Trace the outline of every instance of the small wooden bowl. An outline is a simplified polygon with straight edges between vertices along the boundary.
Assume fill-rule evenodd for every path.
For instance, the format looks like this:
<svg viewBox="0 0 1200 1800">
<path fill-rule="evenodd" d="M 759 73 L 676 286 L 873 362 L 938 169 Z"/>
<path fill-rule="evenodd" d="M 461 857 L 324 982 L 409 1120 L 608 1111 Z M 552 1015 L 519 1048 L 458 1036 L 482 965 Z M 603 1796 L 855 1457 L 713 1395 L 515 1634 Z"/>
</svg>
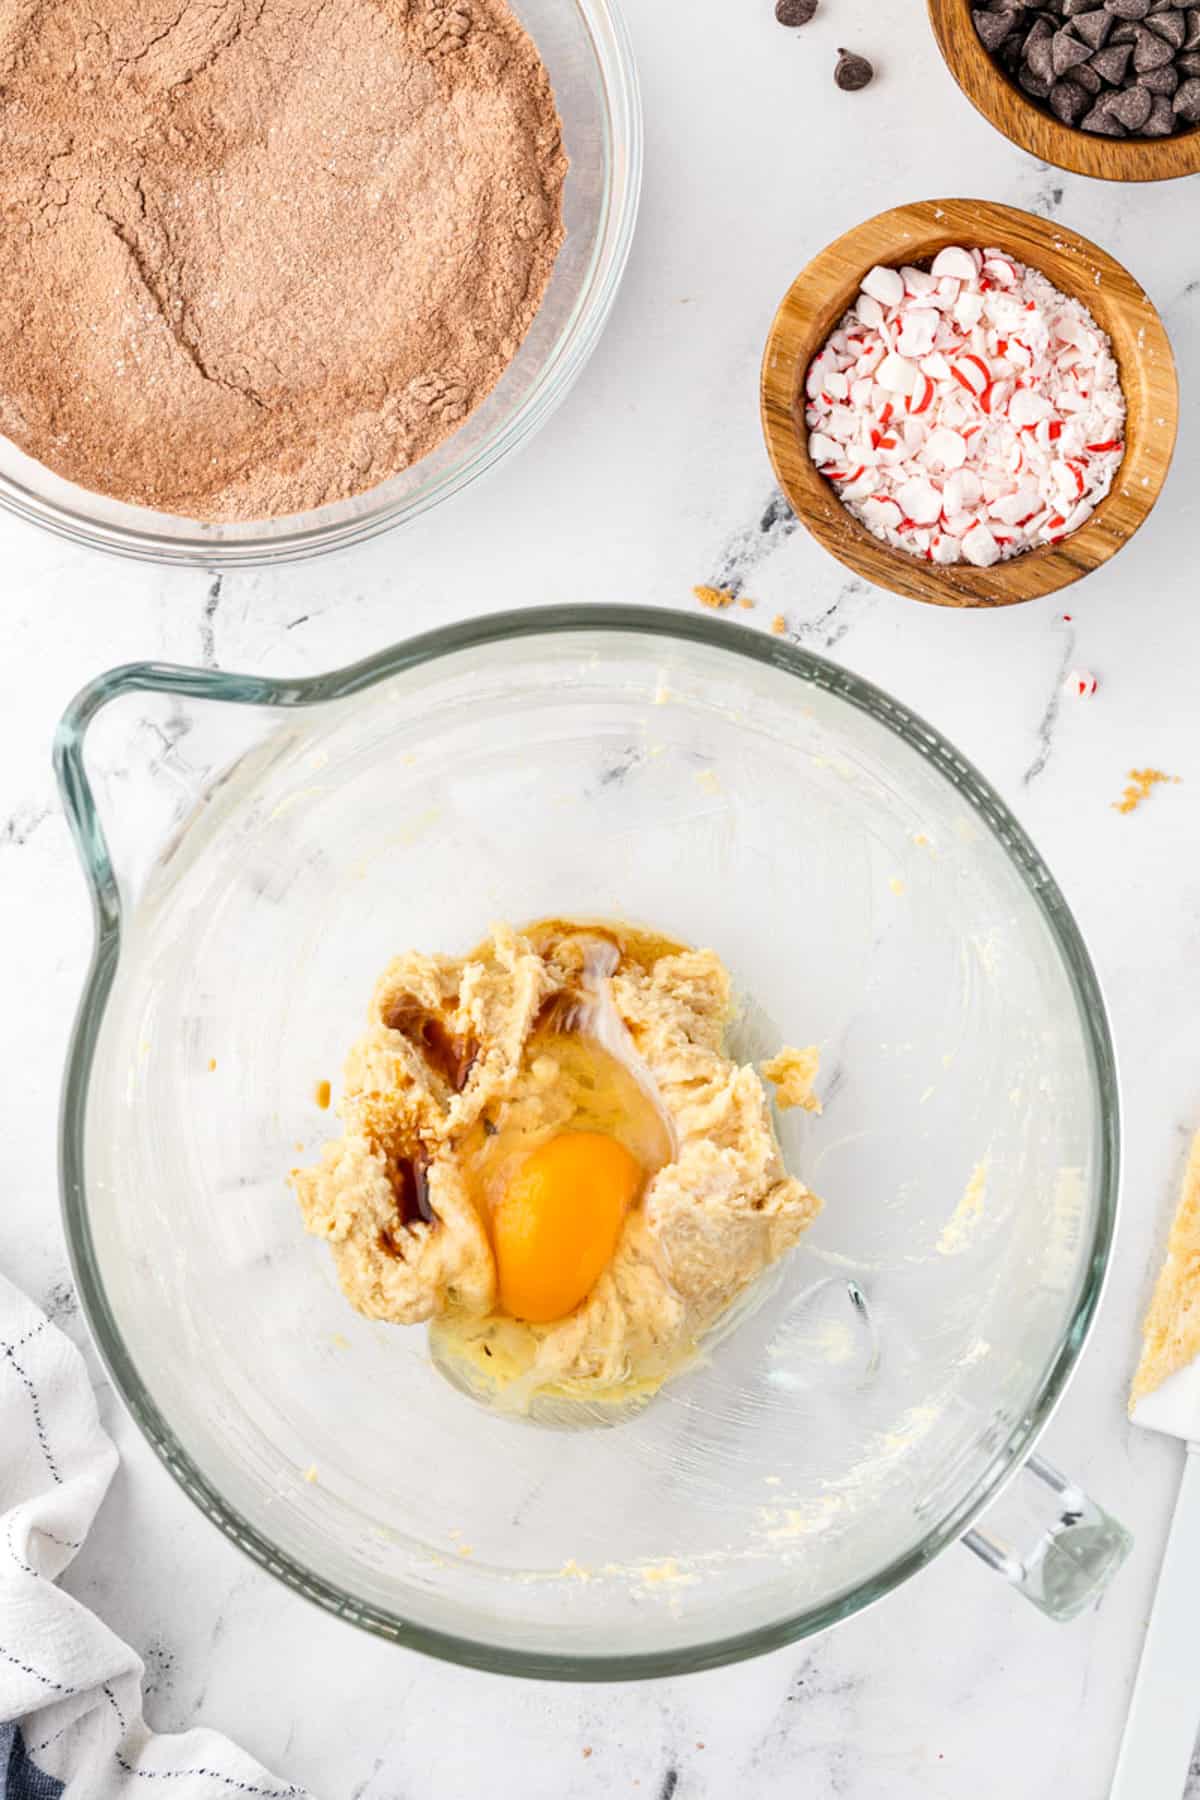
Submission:
<svg viewBox="0 0 1200 1800">
<path fill-rule="evenodd" d="M 1116 181 L 1157 181 L 1200 172 L 1200 126 L 1165 139 L 1106 139 L 1066 126 L 1030 97 L 1000 69 L 980 40 L 973 24 L 971 0 L 928 0 L 929 16 L 942 56 L 961 89 L 977 110 L 1014 143 L 1038 159 L 1075 173 Z"/>
<path fill-rule="evenodd" d="M 957 607 L 987 607 L 1017 603 L 1054 592 L 1086 575 L 1113 555 L 1142 524 L 1156 502 L 1169 466 L 1177 430 L 1178 394 L 1173 354 L 1164 327 L 1151 301 L 1126 270 L 1098 247 L 1062 226 L 1002 204 L 947 198 L 904 205 L 869 219 L 829 245 L 799 274 L 779 308 L 770 331 L 761 374 L 761 415 L 769 454 L 781 487 L 798 518 L 833 556 L 870 582 L 922 601 Z M 1112 489 L 1082 528 L 1057 545 L 1037 548 L 986 568 L 930 564 L 876 538 L 848 511 L 808 457 L 803 385 L 809 365 L 857 294 L 862 278 L 874 264 L 920 264 L 950 244 L 999 247 L 1041 271 L 1059 290 L 1079 297 L 1112 340 L 1127 407 L 1126 452 Z"/>
</svg>

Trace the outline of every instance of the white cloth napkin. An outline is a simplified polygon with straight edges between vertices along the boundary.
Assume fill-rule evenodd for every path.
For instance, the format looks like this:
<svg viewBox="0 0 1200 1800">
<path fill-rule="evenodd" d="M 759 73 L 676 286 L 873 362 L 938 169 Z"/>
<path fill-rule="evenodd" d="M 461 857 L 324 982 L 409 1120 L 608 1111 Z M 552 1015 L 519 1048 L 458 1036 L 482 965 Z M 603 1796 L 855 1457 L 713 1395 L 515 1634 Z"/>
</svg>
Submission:
<svg viewBox="0 0 1200 1800">
<path fill-rule="evenodd" d="M 83 1359 L 71 1342 L 0 1274 L 0 1800 L 124 1800 L 158 1790 L 176 1800 L 207 1800 L 241 1794 L 269 1800 L 304 1800 L 305 1790 L 279 1782 L 229 1741 L 204 1728 L 169 1736 L 151 1734 L 142 1717 L 142 1663 L 135 1653 L 54 1582 L 82 1545 L 118 1463 L 117 1450 L 101 1428 Z"/>
</svg>

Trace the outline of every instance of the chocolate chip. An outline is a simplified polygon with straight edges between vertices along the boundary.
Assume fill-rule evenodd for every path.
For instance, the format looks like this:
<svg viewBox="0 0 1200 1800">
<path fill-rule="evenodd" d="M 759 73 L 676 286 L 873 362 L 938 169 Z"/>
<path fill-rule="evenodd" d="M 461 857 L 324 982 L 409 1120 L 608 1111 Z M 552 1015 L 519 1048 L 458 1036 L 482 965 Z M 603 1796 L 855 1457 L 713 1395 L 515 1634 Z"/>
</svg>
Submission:
<svg viewBox="0 0 1200 1800">
<path fill-rule="evenodd" d="M 1072 18 L 1095 8 L 1098 0 L 1065 0 L 1063 11 L 1065 17 Z"/>
<path fill-rule="evenodd" d="M 819 0 L 776 0 L 775 15 L 780 24 L 789 27 L 799 27 L 809 22 L 817 10 Z"/>
<path fill-rule="evenodd" d="M 1106 9 L 1116 17 L 1126 20 L 1142 20 L 1148 13 L 1150 0 L 1103 0 Z"/>
<path fill-rule="evenodd" d="M 1183 77 L 1200 76 L 1200 50 L 1184 52 L 1177 57 L 1175 66 Z"/>
<path fill-rule="evenodd" d="M 1188 10 L 1185 15 L 1186 29 L 1183 50 L 1190 50 L 1200 46 L 1200 7 L 1195 7 Z"/>
<path fill-rule="evenodd" d="M 1013 12 L 998 12 L 984 11 L 976 9 L 972 15 L 980 40 L 989 51 L 996 52 L 1013 31 L 1017 15 Z"/>
<path fill-rule="evenodd" d="M 1162 95 L 1154 98 L 1150 115 L 1142 128 L 1142 136 L 1158 137 L 1171 135 L 1175 128 L 1175 120 L 1170 101 Z"/>
<path fill-rule="evenodd" d="M 1031 67 L 1027 66 L 1020 70 L 1018 77 L 1019 84 L 1023 90 L 1038 99 L 1048 99 L 1054 84 L 1051 75 L 1043 76 L 1038 74 Z"/>
<path fill-rule="evenodd" d="M 1172 107 L 1175 116 L 1191 126 L 1200 122 L 1200 77 L 1193 76 L 1182 83 L 1174 97 Z"/>
<path fill-rule="evenodd" d="M 1101 92 L 1103 84 L 1098 74 L 1089 65 L 1081 65 L 1072 71 L 1071 80 L 1093 96 Z"/>
<path fill-rule="evenodd" d="M 1109 97 L 1106 103 L 1109 111 L 1128 131 L 1135 132 L 1140 130 L 1149 117 L 1152 109 L 1153 98 L 1149 92 L 1140 86 L 1134 86 Z"/>
<path fill-rule="evenodd" d="M 1138 40 L 1140 32 L 1145 28 L 1141 25 L 1130 22 L 1125 22 L 1120 24 L 1112 31 L 1109 42 L 1113 44 L 1135 44 Z"/>
<path fill-rule="evenodd" d="M 1101 7 L 1079 15 L 1073 21 L 1074 30 L 1078 37 L 1094 51 L 1101 49 L 1107 41 L 1113 26 L 1113 17 Z"/>
<path fill-rule="evenodd" d="M 1108 108 L 1098 101 L 1080 122 L 1081 128 L 1094 134 L 1115 137 L 1122 137 L 1126 135 L 1124 128 L 1111 114 Z"/>
<path fill-rule="evenodd" d="M 1120 85 L 1129 66 L 1132 51 L 1129 45 L 1110 45 L 1091 57 L 1088 66 L 1107 83 L 1112 86 Z"/>
<path fill-rule="evenodd" d="M 1065 26 L 1052 38 L 1051 51 L 1053 72 L 1057 78 L 1063 76 L 1080 63 L 1087 61 L 1091 54 L 1089 47 L 1078 40 Z"/>
<path fill-rule="evenodd" d="M 1186 22 L 1183 13 L 1176 10 L 1162 12 L 1147 19 L 1147 28 L 1166 40 L 1173 49 L 1183 48 L 1187 32 Z"/>
<path fill-rule="evenodd" d="M 1133 67 L 1139 73 L 1165 65 L 1173 60 L 1173 48 L 1170 44 L 1150 30 L 1144 28 L 1138 41 L 1133 47 Z"/>
<path fill-rule="evenodd" d="M 1026 68 L 1038 77 L 1052 79 L 1055 73 L 1053 58 L 1053 38 L 1049 35 L 1034 39 L 1032 32 L 1024 45 L 1024 60 Z"/>
<path fill-rule="evenodd" d="M 1071 81 L 1062 80 L 1056 83 L 1052 89 L 1048 98 L 1050 107 L 1055 116 L 1063 122 L 1070 125 L 1077 124 L 1088 107 L 1088 96 L 1084 89 Z"/>
<path fill-rule="evenodd" d="M 836 85 L 841 89 L 847 91 L 858 91 L 870 83 L 874 76 L 874 67 L 866 58 L 839 48 L 834 77 Z"/>
<path fill-rule="evenodd" d="M 1092 56 L 1088 65 L 1102 80 L 1112 86 L 1120 85 L 1129 66 L 1132 50 L 1128 45 L 1110 45 Z"/>
<path fill-rule="evenodd" d="M 1173 95 L 1179 84 L 1180 78 L 1174 65 L 1168 64 L 1156 69 L 1143 72 L 1137 78 L 1138 85 L 1153 95 Z"/>
</svg>

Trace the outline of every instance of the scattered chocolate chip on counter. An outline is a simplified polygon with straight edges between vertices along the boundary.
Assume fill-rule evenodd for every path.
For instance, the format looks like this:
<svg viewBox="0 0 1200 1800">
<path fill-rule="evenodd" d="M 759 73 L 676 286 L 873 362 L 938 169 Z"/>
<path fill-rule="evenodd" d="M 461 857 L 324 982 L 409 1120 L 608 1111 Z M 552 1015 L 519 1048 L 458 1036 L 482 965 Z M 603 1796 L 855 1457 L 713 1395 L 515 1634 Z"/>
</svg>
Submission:
<svg viewBox="0 0 1200 1800">
<path fill-rule="evenodd" d="M 808 23 L 817 11 L 819 0 L 776 0 L 775 15 L 779 23 L 787 27 L 798 27 Z"/>
<path fill-rule="evenodd" d="M 1036 7 L 1023 0 L 989 0 L 971 11 L 979 40 L 1005 73 L 1063 124 L 1106 137 L 1164 137 L 1200 124 L 1200 4 L 1177 5 L 1171 0 L 1044 0 Z"/>
<path fill-rule="evenodd" d="M 834 73 L 835 83 L 839 89 L 851 92 L 861 90 L 874 79 L 875 71 L 871 61 L 860 55 L 839 47 Z M 780 24 L 787 27 L 800 27 L 810 22 L 818 10 L 819 0 L 776 0 L 775 17 Z M 1024 0 L 1005 0 L 1008 5 L 1022 4 Z"/>
<path fill-rule="evenodd" d="M 844 91 L 857 91 L 868 85 L 874 77 L 874 66 L 864 57 L 841 48 L 839 48 L 834 77 L 837 86 Z"/>
</svg>

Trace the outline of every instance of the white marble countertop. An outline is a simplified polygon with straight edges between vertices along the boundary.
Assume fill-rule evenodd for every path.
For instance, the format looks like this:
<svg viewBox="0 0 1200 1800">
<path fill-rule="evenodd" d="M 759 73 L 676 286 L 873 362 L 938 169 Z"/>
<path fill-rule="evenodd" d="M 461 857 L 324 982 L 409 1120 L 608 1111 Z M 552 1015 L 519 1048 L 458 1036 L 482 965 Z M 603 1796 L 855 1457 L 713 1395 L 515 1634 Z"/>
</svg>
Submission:
<svg viewBox="0 0 1200 1800">
<path fill-rule="evenodd" d="M 727 1672 L 625 1688 L 534 1685 L 449 1669 L 370 1639 L 292 1596 L 216 1534 L 146 1449 L 96 1368 L 101 1408 L 124 1460 L 97 1527 L 67 1583 L 146 1657 L 149 1722 L 173 1730 L 199 1720 L 232 1734 L 277 1772 L 332 1800 L 649 1796 L 649 1800 L 842 1796 L 846 1800 L 1100 1796 L 1106 1791 L 1181 1460 L 1177 1445 L 1128 1428 L 1121 1401 L 1186 1133 L 1200 1123 L 1200 1028 L 1193 988 L 1200 933 L 1200 756 L 1195 697 L 1199 661 L 1200 283 L 1194 229 L 1200 182 L 1121 188 L 1048 170 L 1011 146 L 969 108 L 942 66 L 917 1 L 825 0 L 813 26 L 785 34 L 765 0 L 628 0 L 644 88 L 649 150 L 642 217 L 627 279 L 602 344 L 574 393 L 536 441 L 496 475 L 414 526 L 324 564 L 213 580 L 105 559 L 0 521 L 6 644 L 0 717 L 0 1029 L 5 1203 L 0 1209 L 0 1264 L 82 1342 L 55 1199 L 54 1130 L 59 1067 L 89 945 L 88 906 L 50 778 L 49 741 L 60 710 L 83 680 L 126 658 L 158 657 L 279 673 L 332 667 L 448 618 L 518 604 L 620 600 L 692 607 L 692 585 L 742 572 L 758 610 L 736 616 L 752 631 L 782 611 L 798 640 L 863 672 L 927 715 L 985 771 L 1034 835 L 1073 904 L 1105 982 L 1122 1065 L 1127 1133 L 1123 1219 L 1102 1318 L 1044 1447 L 1136 1533 L 1136 1551 L 1099 1609 L 1067 1628 L 1048 1624 L 963 1552 L 952 1551 L 879 1608 L 824 1637 Z M 802 533 L 759 529 L 774 488 L 756 422 L 756 370 L 772 310 L 801 263 L 850 224 L 898 201 L 949 194 L 991 197 L 1063 219 L 1131 267 L 1162 310 L 1179 362 L 1185 404 L 1177 461 L 1153 518 L 1128 549 L 1066 598 L 975 617 L 925 608 L 851 580 Z M 1126 818 L 1111 809 L 1130 767 L 1150 763 L 1183 778 Z M 845 43 L 877 59 L 877 84 L 856 96 L 833 90 L 834 46 Z M 1101 679 L 1094 700 L 1060 698 L 1063 670 L 1082 664 Z"/>
</svg>

